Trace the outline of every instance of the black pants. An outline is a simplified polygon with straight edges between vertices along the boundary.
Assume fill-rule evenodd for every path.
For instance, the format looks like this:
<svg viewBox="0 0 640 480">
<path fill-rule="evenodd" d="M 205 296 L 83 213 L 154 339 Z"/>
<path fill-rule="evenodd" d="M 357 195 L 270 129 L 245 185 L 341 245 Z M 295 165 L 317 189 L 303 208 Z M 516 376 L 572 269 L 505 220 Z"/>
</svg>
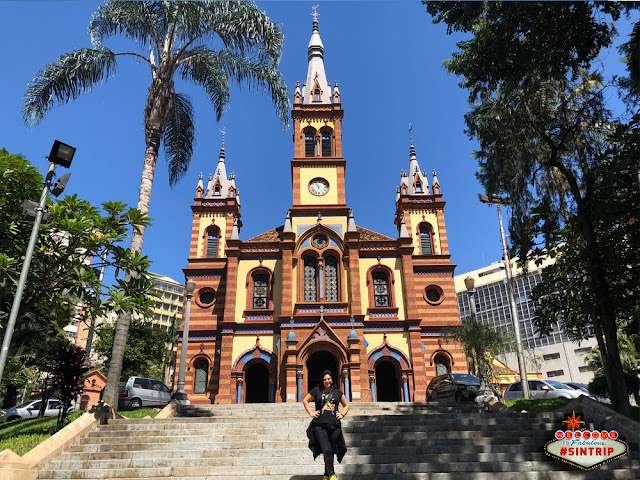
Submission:
<svg viewBox="0 0 640 480">
<path fill-rule="evenodd" d="M 324 475 L 334 475 L 334 454 L 332 445 L 335 444 L 340 434 L 340 429 L 334 429 L 330 427 L 325 427 L 318 425 L 313 428 L 315 441 L 319 444 L 322 450 L 324 459 L 325 467 Z"/>
</svg>

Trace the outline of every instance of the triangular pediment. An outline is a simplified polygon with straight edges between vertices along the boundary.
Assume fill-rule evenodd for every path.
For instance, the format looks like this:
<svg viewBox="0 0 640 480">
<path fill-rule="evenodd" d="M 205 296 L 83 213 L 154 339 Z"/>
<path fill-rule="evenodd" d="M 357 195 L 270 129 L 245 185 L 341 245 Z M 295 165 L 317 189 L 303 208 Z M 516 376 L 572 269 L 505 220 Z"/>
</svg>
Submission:
<svg viewBox="0 0 640 480">
<path fill-rule="evenodd" d="M 331 341 L 339 345 L 346 352 L 347 348 L 344 344 L 338 337 L 333 329 L 328 325 L 324 319 L 321 319 L 316 325 L 308 336 L 301 345 L 300 350 L 302 350 L 311 343 L 318 341 Z"/>
</svg>

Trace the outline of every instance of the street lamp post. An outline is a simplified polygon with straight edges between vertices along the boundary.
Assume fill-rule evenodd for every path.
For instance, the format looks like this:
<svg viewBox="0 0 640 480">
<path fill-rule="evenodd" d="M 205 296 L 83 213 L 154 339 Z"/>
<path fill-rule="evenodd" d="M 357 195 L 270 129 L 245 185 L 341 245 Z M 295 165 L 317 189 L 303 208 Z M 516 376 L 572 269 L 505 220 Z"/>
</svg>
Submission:
<svg viewBox="0 0 640 480">
<path fill-rule="evenodd" d="M 181 348 L 180 366 L 176 392 L 172 395 L 172 399 L 176 399 L 183 405 L 188 405 L 190 402 L 185 392 L 185 380 L 189 329 L 190 309 L 191 301 L 196 285 L 194 281 L 190 279 L 185 283 L 186 303 L 183 330 L 183 338 Z"/>
<path fill-rule="evenodd" d="M 498 213 L 504 261 L 507 287 L 509 297 L 510 311 L 516 338 L 516 346 L 523 397 L 528 399 L 530 395 L 528 383 L 528 378 L 525 365 L 523 351 L 519 320 L 513 285 L 511 268 L 504 231 L 501 212 L 501 206 L 510 204 L 509 198 L 502 197 L 495 194 L 484 195 L 479 193 L 478 196 L 481 202 L 490 205 L 495 205 Z"/>
<path fill-rule="evenodd" d="M 477 371 L 480 382 L 480 392 L 484 392 L 486 390 L 487 386 L 484 364 L 482 358 L 484 353 L 483 345 L 478 345 L 477 342 L 481 339 L 477 338 L 474 347 L 474 352 L 476 356 L 476 361 Z M 464 281 L 468 296 L 471 316 L 471 320 L 474 326 L 477 326 L 477 315 L 474 296 L 475 294 L 475 281 L 473 277 L 469 276 Z"/>
<path fill-rule="evenodd" d="M 52 183 L 56 164 L 66 168 L 70 166 L 76 149 L 56 140 L 48 157 L 50 162 L 39 203 L 35 206 L 30 200 L 25 201 L 23 213 L 28 216 L 31 210 L 35 211 L 34 223 L 25 255 L 24 261 L 8 321 L 0 354 L 0 385 L 2 382 L 3 372 L 7 361 L 8 353 L 24 290 L 40 226 L 45 214 L 45 205 L 50 187 L 53 195 L 58 196 L 64 190 L 70 174 L 63 174 L 55 184 Z"/>
</svg>

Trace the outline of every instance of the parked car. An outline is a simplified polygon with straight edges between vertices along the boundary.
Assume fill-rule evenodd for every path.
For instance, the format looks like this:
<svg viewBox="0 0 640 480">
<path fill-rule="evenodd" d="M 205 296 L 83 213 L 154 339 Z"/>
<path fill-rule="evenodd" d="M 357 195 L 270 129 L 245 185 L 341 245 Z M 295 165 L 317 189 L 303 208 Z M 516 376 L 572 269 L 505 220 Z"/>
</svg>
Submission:
<svg viewBox="0 0 640 480">
<path fill-rule="evenodd" d="M 573 399 L 583 395 L 590 395 L 586 392 L 581 389 L 575 389 L 563 383 L 551 380 L 528 380 L 529 389 L 531 398 L 564 398 Z M 522 391 L 521 382 L 510 383 L 504 395 L 504 400 L 507 401 L 522 397 Z"/>
<path fill-rule="evenodd" d="M 120 407 L 128 407 L 137 408 L 143 406 L 166 406 L 171 400 L 171 392 L 167 386 L 160 380 L 131 376 L 125 384 L 120 386 L 120 395 L 118 405 Z"/>
<path fill-rule="evenodd" d="M 42 404 L 42 399 L 37 399 L 25 402 L 9 409 L 0 411 L 0 422 L 4 422 L 9 421 L 26 418 L 33 418 L 37 417 Z M 52 398 L 48 400 L 48 403 L 44 413 L 45 416 L 56 416 L 60 413 L 61 403 L 59 399 Z M 71 406 L 68 410 L 69 413 L 75 409 L 75 405 L 73 402 Z"/>
<path fill-rule="evenodd" d="M 442 400 L 469 401 L 473 401 L 478 394 L 478 390 L 480 386 L 480 380 L 475 375 L 467 374 L 458 374 L 448 373 L 433 378 L 428 385 L 426 399 L 427 401 Z"/>
<path fill-rule="evenodd" d="M 588 386 L 582 383 L 570 382 L 563 382 L 567 385 L 574 389 L 583 391 L 597 400 L 598 402 L 603 403 L 609 404 L 612 402 L 608 399 L 603 397 L 592 395 L 590 391 L 589 390 Z"/>
</svg>

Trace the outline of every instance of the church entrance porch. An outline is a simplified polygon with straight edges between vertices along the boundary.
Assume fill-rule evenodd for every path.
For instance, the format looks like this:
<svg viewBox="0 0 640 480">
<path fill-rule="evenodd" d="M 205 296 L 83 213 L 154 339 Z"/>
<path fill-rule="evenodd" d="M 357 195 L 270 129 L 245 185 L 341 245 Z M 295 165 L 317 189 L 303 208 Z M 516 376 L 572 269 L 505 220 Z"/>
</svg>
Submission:
<svg viewBox="0 0 640 480">
<path fill-rule="evenodd" d="M 269 403 L 269 371 L 267 367 L 261 363 L 254 363 L 246 368 L 245 373 L 246 394 L 245 403 Z"/>
<path fill-rule="evenodd" d="M 379 362 L 375 368 L 376 390 L 376 400 L 379 402 L 397 402 L 401 401 L 401 388 L 399 380 L 399 370 L 396 365 L 390 361 L 383 361 L 385 360 Z"/>
<path fill-rule="evenodd" d="M 332 372 L 334 380 L 338 383 L 340 381 L 339 372 L 340 372 L 339 365 L 337 358 L 328 351 L 320 350 L 310 355 L 306 363 L 307 371 L 307 393 L 317 385 L 321 384 L 321 376 L 323 371 L 328 370 Z"/>
</svg>

